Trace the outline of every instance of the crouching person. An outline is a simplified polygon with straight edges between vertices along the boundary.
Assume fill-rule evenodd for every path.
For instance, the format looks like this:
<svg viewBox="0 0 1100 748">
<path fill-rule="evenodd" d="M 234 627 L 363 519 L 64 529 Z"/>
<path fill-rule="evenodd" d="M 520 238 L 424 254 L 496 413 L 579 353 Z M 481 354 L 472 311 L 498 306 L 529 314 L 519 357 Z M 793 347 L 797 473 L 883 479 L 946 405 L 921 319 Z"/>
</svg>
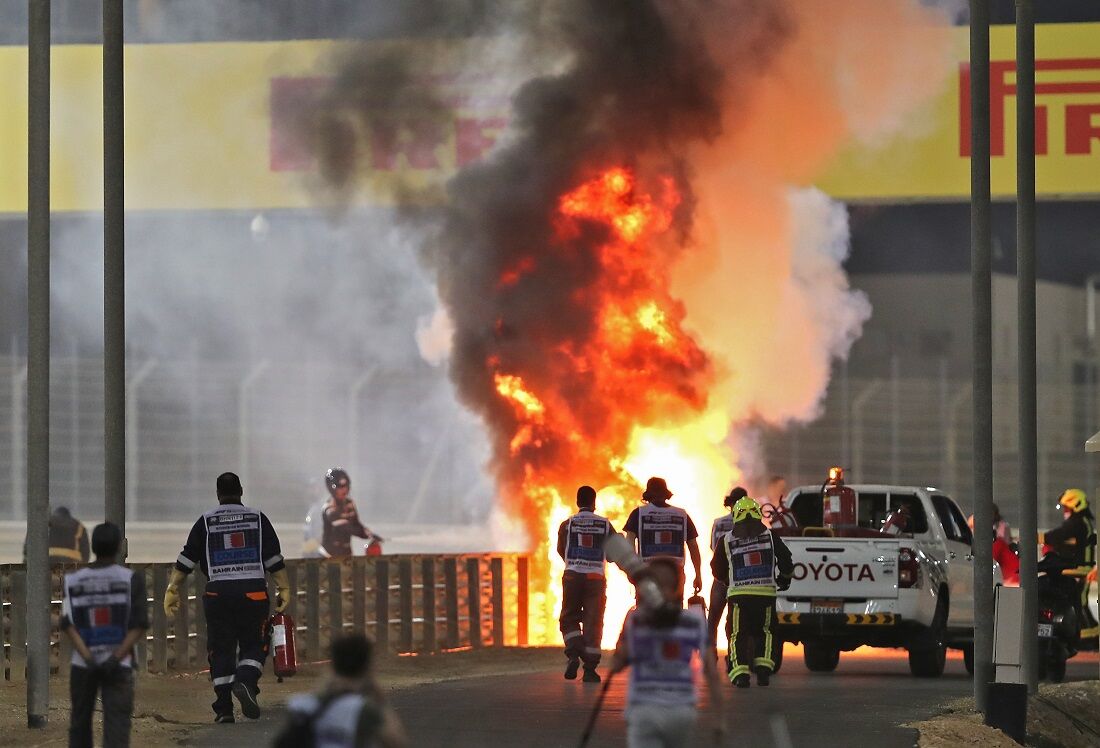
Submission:
<svg viewBox="0 0 1100 748">
<path fill-rule="evenodd" d="M 407 745 L 404 730 L 395 713 L 384 702 L 371 669 L 372 644 L 363 634 L 352 634 L 335 640 L 331 647 L 332 677 L 319 693 L 294 696 L 288 703 L 289 720 L 287 724 L 274 743 L 275 748 L 296 748 L 307 745 L 328 748 L 362 748 L 371 747 L 394 748 Z"/>
<path fill-rule="evenodd" d="M 698 686 L 696 673 L 701 669 L 694 663 L 699 662 L 708 686 L 710 703 L 719 715 L 716 740 L 720 741 L 725 732 L 720 683 L 713 658 L 709 656 L 709 638 L 706 621 L 698 613 L 682 609 L 685 579 L 682 566 L 672 559 L 657 558 L 650 561 L 647 568 L 668 605 L 677 609 L 675 616 L 654 615 L 640 607 L 627 614 L 614 656 L 613 672 L 630 667 L 626 714 L 628 746 L 635 748 L 665 747 L 670 748 L 700 744 L 692 738 L 697 719 Z"/>
<path fill-rule="evenodd" d="M 132 667 L 132 649 L 149 628 L 144 577 L 115 562 L 122 542 L 120 527 L 105 522 L 93 530 L 91 546 L 96 558 L 89 566 L 66 575 L 63 586 L 63 613 L 60 626 L 73 643 L 70 683 L 71 711 L 69 742 L 70 748 L 93 748 L 92 720 L 97 694 L 103 703 L 104 747 L 109 748 L 124 748 L 129 745 L 134 698 Z"/>
</svg>

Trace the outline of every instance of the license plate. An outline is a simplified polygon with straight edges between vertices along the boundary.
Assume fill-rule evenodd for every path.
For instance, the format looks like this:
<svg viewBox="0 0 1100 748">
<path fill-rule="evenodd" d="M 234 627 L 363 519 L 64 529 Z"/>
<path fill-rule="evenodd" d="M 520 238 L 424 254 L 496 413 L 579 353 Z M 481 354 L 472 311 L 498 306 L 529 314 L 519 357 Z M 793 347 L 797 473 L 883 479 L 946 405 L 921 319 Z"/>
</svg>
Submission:
<svg viewBox="0 0 1100 748">
<path fill-rule="evenodd" d="M 839 614 L 843 613 L 843 601 L 836 599 L 814 599 L 811 601 L 810 612 L 818 614 Z"/>
<path fill-rule="evenodd" d="M 1053 638 L 1053 624 L 1041 623 L 1038 626 L 1038 636 L 1041 638 Z"/>
</svg>

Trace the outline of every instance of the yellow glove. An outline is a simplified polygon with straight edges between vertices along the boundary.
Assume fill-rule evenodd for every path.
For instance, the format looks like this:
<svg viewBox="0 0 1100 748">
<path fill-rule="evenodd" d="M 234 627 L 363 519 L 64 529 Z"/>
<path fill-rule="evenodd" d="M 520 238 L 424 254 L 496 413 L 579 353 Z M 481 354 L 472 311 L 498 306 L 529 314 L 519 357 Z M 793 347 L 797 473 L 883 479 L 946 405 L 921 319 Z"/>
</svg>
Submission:
<svg viewBox="0 0 1100 748">
<path fill-rule="evenodd" d="M 276 587 L 276 600 L 275 611 L 279 613 L 283 612 L 289 605 L 291 597 L 290 588 L 287 570 L 284 568 L 272 574 L 273 579 Z"/>
<path fill-rule="evenodd" d="M 163 604 L 163 608 L 167 617 L 173 618 L 178 610 L 181 602 L 178 589 L 179 585 L 185 581 L 186 575 L 178 569 L 173 568 L 171 575 L 170 580 L 165 592 Z"/>
</svg>

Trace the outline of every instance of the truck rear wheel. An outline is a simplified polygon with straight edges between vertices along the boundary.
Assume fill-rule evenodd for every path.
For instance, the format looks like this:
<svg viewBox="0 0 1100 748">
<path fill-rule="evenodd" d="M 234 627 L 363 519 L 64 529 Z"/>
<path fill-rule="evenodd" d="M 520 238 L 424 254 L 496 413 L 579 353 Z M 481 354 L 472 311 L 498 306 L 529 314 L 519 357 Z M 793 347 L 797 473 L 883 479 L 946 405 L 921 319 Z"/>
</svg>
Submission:
<svg viewBox="0 0 1100 748">
<path fill-rule="evenodd" d="M 946 658 L 946 647 L 942 645 L 927 649 L 910 649 L 908 653 L 909 664 L 912 675 L 919 677 L 940 677 L 944 670 Z"/>
<path fill-rule="evenodd" d="M 935 614 L 929 628 L 914 638 L 908 650 L 908 657 L 911 674 L 917 677 L 940 677 L 943 673 L 946 660 L 946 646 L 944 639 L 947 616 L 947 592 L 941 589 Z"/>
<path fill-rule="evenodd" d="M 831 672 L 835 670 L 839 662 L 840 649 L 818 642 L 804 642 L 804 661 L 807 669 L 813 672 Z"/>
</svg>

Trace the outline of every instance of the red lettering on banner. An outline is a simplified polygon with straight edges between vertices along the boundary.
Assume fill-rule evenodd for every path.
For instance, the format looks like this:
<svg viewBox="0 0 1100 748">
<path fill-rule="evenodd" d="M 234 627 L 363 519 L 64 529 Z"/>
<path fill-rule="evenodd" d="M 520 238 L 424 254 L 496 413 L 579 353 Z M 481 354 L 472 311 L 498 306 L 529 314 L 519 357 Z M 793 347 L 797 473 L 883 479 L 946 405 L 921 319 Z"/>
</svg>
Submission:
<svg viewBox="0 0 1100 748">
<path fill-rule="evenodd" d="M 1085 105 L 1067 105 L 1066 110 L 1066 153 L 1074 155 L 1090 155 L 1093 140 L 1100 140 L 1100 103 Z"/>
<path fill-rule="evenodd" d="M 269 169 L 274 172 L 310 170 L 313 166 L 313 158 L 302 138 L 303 113 L 312 111 L 324 87 L 331 79 L 318 77 L 293 78 L 287 77 L 271 78 L 269 97 Z"/>
<path fill-rule="evenodd" d="M 393 171 L 398 169 L 398 155 L 404 155 L 408 166 L 415 169 L 435 170 L 441 168 L 436 150 L 445 143 L 446 137 L 441 123 L 425 119 L 408 120 L 388 119 L 371 122 L 371 148 L 373 168 L 385 171 Z"/>
<path fill-rule="evenodd" d="M 479 159 L 492 149 L 499 135 L 507 125 L 507 120 L 502 117 L 492 117 L 484 119 L 461 117 L 456 120 L 456 141 L 457 163 L 459 167 L 465 166 Z"/>
<path fill-rule="evenodd" d="M 1084 96 L 1096 99 L 1096 103 L 1064 104 L 1065 155 L 1091 155 L 1093 140 L 1100 140 L 1100 123 L 1093 119 L 1100 111 L 1100 58 L 1076 58 L 1072 59 L 1036 60 L 1035 96 L 1058 95 Z M 990 155 L 996 157 L 1004 156 L 1006 151 L 1005 134 L 1005 113 L 1007 98 L 1018 95 L 1016 84 L 1007 80 L 1016 73 L 1016 61 L 992 61 L 990 67 Z M 968 64 L 961 64 L 959 79 L 959 152 L 961 157 L 968 158 L 971 154 L 970 132 L 971 121 L 970 69 Z M 1036 106 L 1035 122 L 1035 155 L 1049 154 L 1048 115 L 1049 105 Z M 1093 80 L 1066 79 L 1066 74 L 1082 72 L 1095 73 Z"/>
<path fill-rule="evenodd" d="M 371 120 L 369 134 L 369 161 L 372 169 L 383 171 L 396 171 L 403 168 L 422 170 L 440 170 L 452 164 L 462 167 L 478 160 L 492 149 L 508 121 L 504 116 L 459 115 L 452 121 L 433 119 L 432 115 L 411 114 L 406 117 L 388 115 Z M 320 98 L 332 79 L 323 77 L 275 77 L 270 83 L 269 169 L 274 172 L 305 171 L 315 168 L 314 159 L 305 137 L 308 114 L 315 111 Z M 476 100 L 457 94 L 448 101 L 455 106 L 477 104 Z M 453 135 L 454 151 L 445 152 Z"/>
</svg>

